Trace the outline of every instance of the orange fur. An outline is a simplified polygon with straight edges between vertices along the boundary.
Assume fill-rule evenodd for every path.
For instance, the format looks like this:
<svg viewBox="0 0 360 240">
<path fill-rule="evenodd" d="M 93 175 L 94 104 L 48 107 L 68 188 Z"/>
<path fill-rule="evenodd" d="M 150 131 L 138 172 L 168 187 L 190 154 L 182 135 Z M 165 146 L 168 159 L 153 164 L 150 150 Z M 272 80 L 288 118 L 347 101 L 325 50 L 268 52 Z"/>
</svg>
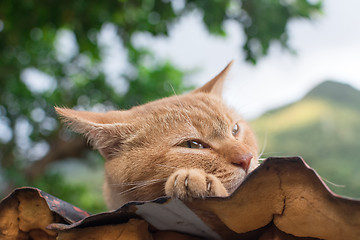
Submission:
<svg viewBox="0 0 360 240">
<path fill-rule="evenodd" d="M 222 84 L 231 65 L 230 63 L 221 73 L 201 88 L 188 94 L 161 99 L 153 102 L 122 111 L 113 111 L 106 113 L 96 113 L 60 108 L 55 108 L 59 115 L 77 132 L 86 135 L 95 148 L 105 157 L 105 172 L 104 195 L 109 208 L 114 209 L 129 201 L 142 201 L 154 199 L 166 195 L 184 200 L 209 196 L 227 196 L 232 193 L 248 173 L 257 167 L 258 163 L 257 157 L 258 149 L 254 135 L 247 123 L 233 110 L 227 107 L 221 99 Z M 193 140 L 203 144 L 206 148 L 201 149 L 184 147 L 189 140 Z M 236 123 L 241 127 L 238 134 L 234 136 L 231 131 Z M 248 165 L 243 163 L 249 156 L 253 156 Z"/>
</svg>

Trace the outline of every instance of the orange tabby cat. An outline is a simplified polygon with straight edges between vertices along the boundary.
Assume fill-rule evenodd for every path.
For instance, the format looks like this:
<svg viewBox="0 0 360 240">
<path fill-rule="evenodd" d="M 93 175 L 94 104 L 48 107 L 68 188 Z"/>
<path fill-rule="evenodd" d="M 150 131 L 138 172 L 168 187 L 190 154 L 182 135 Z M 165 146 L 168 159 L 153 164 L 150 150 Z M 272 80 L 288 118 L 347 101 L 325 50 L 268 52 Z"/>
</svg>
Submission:
<svg viewBox="0 0 360 240">
<path fill-rule="evenodd" d="M 104 195 L 109 209 L 115 209 L 130 201 L 140 201 L 151 200 L 165 195 L 186 200 L 194 198 L 203 198 L 207 196 L 228 196 L 237 188 L 247 174 L 258 166 L 258 149 L 254 135 L 247 123 L 233 110 L 227 107 L 221 99 L 222 88 L 223 82 L 231 65 L 231 62 L 221 73 L 202 87 L 184 95 L 165 98 L 123 111 L 112 111 L 105 113 L 97 113 L 60 108 L 56 108 L 57 113 L 71 126 L 74 131 L 85 135 L 105 159 L 105 172 Z"/>
</svg>

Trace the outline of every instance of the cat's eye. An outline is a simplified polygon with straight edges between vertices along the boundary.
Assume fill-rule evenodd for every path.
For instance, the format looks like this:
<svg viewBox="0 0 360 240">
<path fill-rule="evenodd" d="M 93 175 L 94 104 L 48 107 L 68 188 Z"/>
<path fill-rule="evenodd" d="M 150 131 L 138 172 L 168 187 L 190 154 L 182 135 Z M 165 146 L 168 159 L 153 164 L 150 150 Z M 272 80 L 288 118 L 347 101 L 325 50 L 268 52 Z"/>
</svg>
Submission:
<svg viewBox="0 0 360 240">
<path fill-rule="evenodd" d="M 208 148 L 208 146 L 206 144 L 198 142 L 199 141 L 189 140 L 187 141 L 185 141 L 179 144 L 178 146 L 182 147 L 189 148 L 199 149 Z"/>
<path fill-rule="evenodd" d="M 233 128 L 232 130 L 232 134 L 233 136 L 237 136 L 240 131 L 240 125 L 239 127 L 238 123 L 236 123 Z"/>
</svg>

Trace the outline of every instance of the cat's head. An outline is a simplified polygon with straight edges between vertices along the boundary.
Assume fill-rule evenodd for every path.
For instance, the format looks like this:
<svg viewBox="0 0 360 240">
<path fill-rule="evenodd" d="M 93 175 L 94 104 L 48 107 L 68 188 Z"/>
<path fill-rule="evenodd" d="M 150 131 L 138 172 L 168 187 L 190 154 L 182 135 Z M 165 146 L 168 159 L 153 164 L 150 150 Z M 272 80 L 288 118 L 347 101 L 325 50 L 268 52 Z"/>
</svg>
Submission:
<svg viewBox="0 0 360 240">
<path fill-rule="evenodd" d="M 128 110 L 98 113 L 59 108 L 55 109 L 62 118 L 74 131 L 85 135 L 105 159 L 105 196 L 110 207 L 132 200 L 148 200 L 164 195 L 164 184 L 167 178 L 176 170 L 182 168 L 199 168 L 218 177 L 229 193 L 233 192 L 248 173 L 258 166 L 258 150 L 254 134 L 248 125 L 234 110 L 227 107 L 221 99 L 223 82 L 230 68 L 231 62 L 222 72 L 202 87 L 187 94 L 165 98 L 132 108 Z M 138 183 L 143 183 L 145 187 L 130 189 Z"/>
</svg>

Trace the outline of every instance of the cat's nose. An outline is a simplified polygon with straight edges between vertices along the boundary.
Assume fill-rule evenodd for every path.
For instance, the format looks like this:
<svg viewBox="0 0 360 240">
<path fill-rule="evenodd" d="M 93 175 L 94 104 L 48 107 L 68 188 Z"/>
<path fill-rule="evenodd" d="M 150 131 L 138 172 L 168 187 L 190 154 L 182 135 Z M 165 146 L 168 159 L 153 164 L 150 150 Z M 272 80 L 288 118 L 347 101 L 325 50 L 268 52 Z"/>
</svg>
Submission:
<svg viewBox="0 0 360 240">
<path fill-rule="evenodd" d="M 250 165 L 251 159 L 252 161 L 253 155 L 250 153 L 246 153 L 244 154 L 240 154 L 236 156 L 236 157 L 232 159 L 232 164 L 239 166 L 245 170 L 247 172 Z"/>
</svg>

